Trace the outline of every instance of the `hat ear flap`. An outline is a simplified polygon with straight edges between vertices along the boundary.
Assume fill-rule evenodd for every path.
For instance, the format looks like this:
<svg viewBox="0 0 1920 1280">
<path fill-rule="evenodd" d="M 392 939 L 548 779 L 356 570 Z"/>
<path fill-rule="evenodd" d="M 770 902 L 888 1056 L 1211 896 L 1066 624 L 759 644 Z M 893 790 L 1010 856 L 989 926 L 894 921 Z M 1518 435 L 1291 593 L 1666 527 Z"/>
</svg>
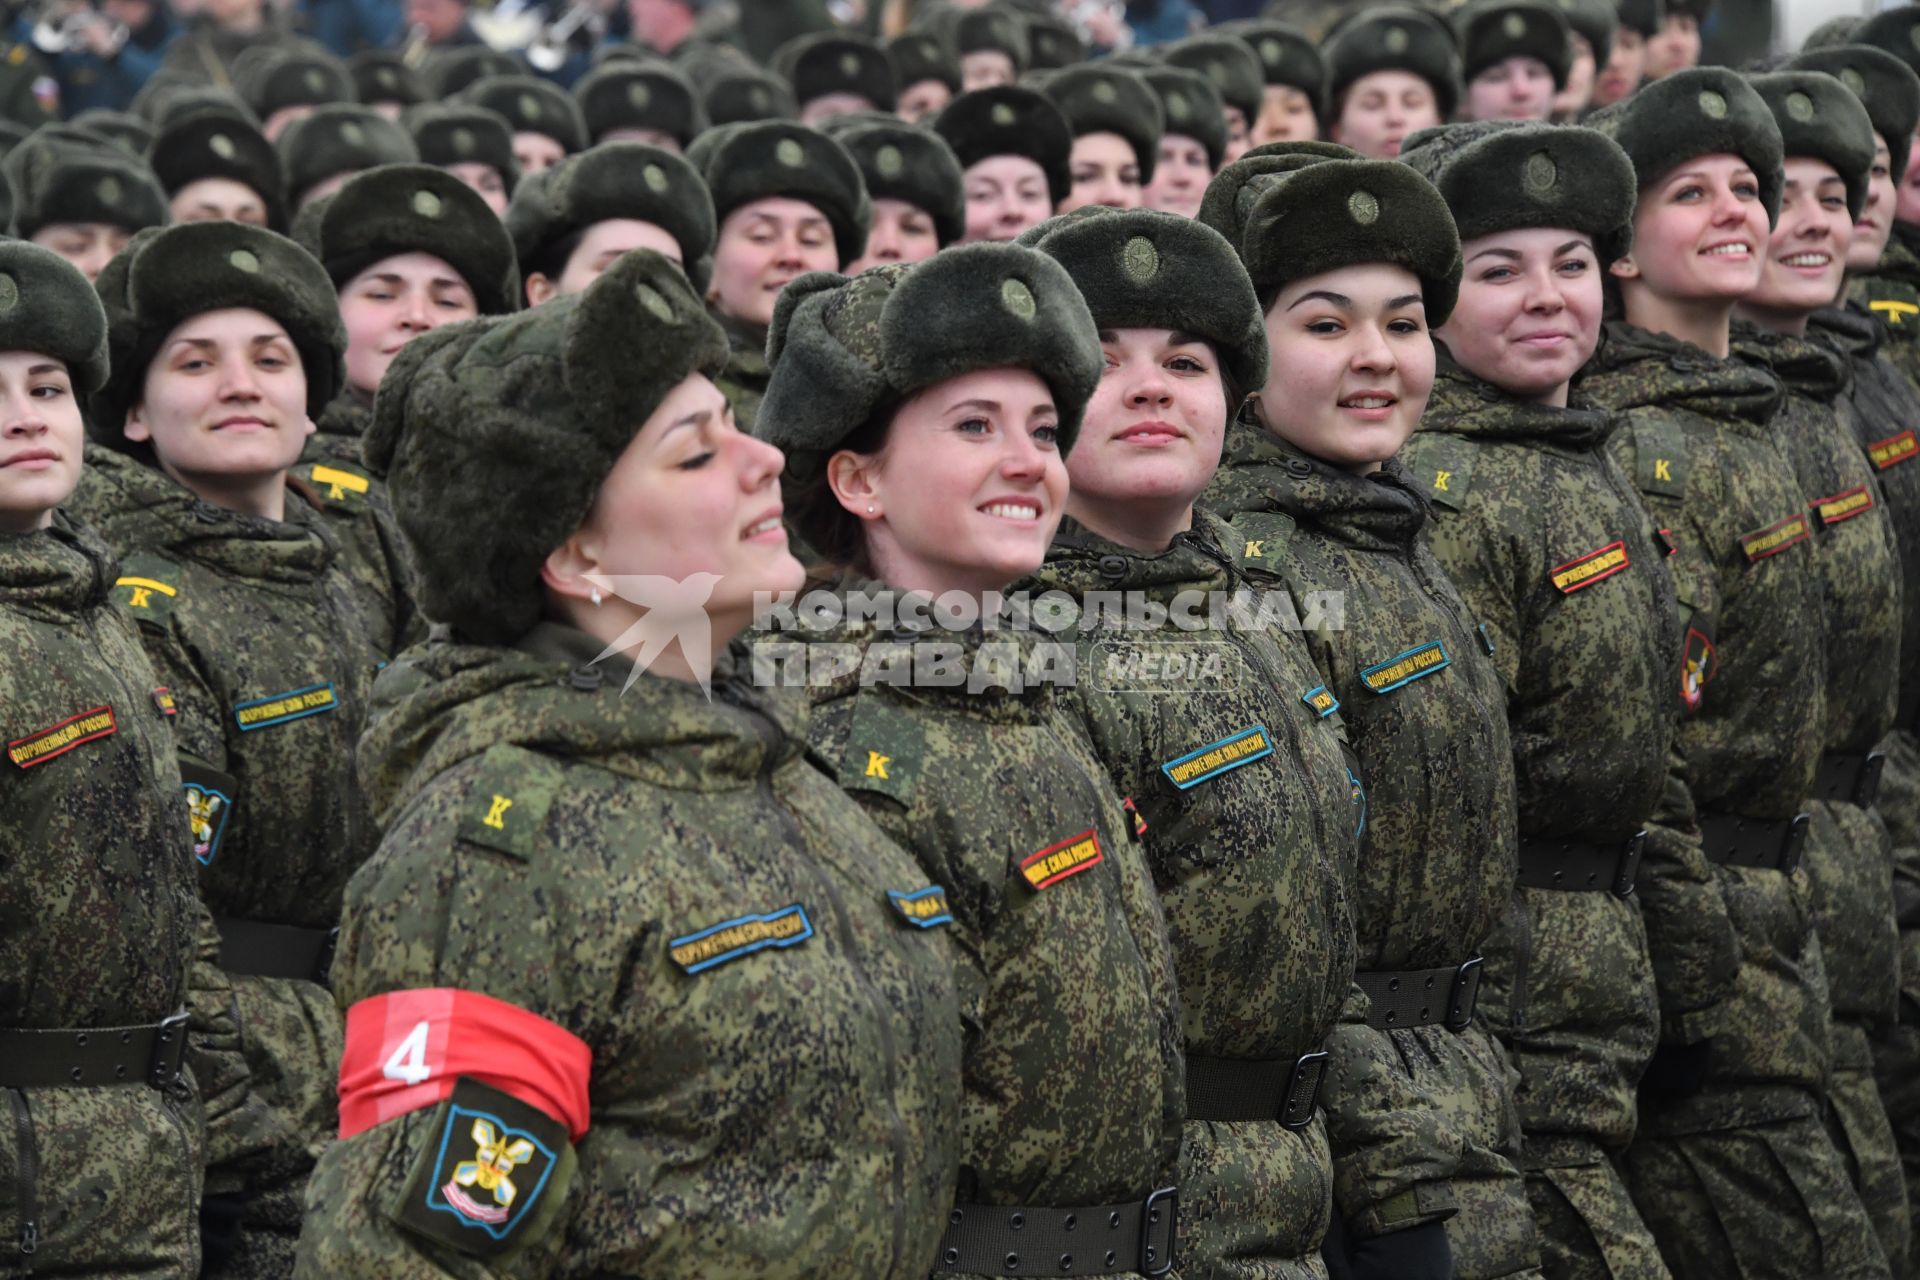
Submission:
<svg viewBox="0 0 1920 1280">
<path fill-rule="evenodd" d="M 833 290 L 847 283 L 847 277 L 837 273 L 820 271 L 806 273 L 789 282 L 779 293 L 769 329 L 766 354 L 769 367 L 777 362 L 785 348 L 792 318 L 803 300 L 817 293 Z"/>
</svg>

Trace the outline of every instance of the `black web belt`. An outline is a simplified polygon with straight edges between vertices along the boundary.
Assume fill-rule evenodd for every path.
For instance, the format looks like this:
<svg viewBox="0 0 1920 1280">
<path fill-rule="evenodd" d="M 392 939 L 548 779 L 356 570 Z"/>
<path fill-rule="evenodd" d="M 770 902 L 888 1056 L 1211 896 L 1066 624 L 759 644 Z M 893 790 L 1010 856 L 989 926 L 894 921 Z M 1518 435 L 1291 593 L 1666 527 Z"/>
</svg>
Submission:
<svg viewBox="0 0 1920 1280">
<path fill-rule="evenodd" d="M 35 1029 L 0 1029 L 0 1088 L 100 1087 L 127 1084 L 141 1084 L 164 1090 L 179 1077 L 187 1029 L 187 1014 L 182 1011 L 154 1024 L 107 1028 Z"/>
<path fill-rule="evenodd" d="M 1187 1119 L 1210 1121 L 1278 1121 L 1283 1127 L 1301 1131 L 1311 1124 L 1328 1055 L 1324 1051 L 1315 1051 L 1290 1060 L 1251 1060 L 1189 1055 L 1186 1060 Z"/>
<path fill-rule="evenodd" d="M 1728 814 L 1703 814 L 1696 817 L 1705 856 L 1717 864 L 1778 871 L 1789 874 L 1798 867 L 1804 847 L 1809 819 L 1804 813 L 1788 819 L 1760 819 Z"/>
<path fill-rule="evenodd" d="M 289 926 L 222 916 L 214 920 L 220 936 L 219 966 L 230 974 L 306 980 L 324 984 L 332 961 L 338 931 Z"/>
<path fill-rule="evenodd" d="M 1069 1208 L 955 1204 L 936 1257 L 936 1271 L 983 1275 L 1059 1277 L 1135 1271 L 1150 1276 L 1163 1276 L 1172 1269 L 1178 1201 L 1177 1189 L 1169 1187 L 1154 1192 L 1141 1201 L 1116 1205 Z"/>
<path fill-rule="evenodd" d="M 1862 808 L 1871 808 L 1876 801 L 1884 758 L 1881 752 L 1858 753 L 1823 753 L 1817 768 L 1813 798 L 1837 804 L 1850 803 Z"/>
<path fill-rule="evenodd" d="M 1520 845 L 1518 883 L 1524 887 L 1570 891 L 1606 891 L 1623 898 L 1631 896 L 1647 833 L 1641 831 L 1627 840 L 1604 844 L 1549 838 L 1523 838 Z"/>
<path fill-rule="evenodd" d="M 1377 1029 L 1402 1029 L 1439 1024 L 1456 1033 L 1465 1030 L 1470 1023 L 1475 1009 L 1483 959 L 1477 955 L 1458 966 L 1408 971 L 1377 971 L 1356 973 L 1355 980 L 1371 1001 L 1367 1024 Z"/>
</svg>

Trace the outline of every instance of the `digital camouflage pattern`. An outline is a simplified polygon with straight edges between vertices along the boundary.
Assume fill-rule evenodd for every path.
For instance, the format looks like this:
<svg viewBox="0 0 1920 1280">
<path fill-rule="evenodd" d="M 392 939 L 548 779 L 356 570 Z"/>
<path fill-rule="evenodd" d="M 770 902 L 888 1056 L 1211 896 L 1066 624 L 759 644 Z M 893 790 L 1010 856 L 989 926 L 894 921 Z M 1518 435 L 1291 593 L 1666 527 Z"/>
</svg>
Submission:
<svg viewBox="0 0 1920 1280">
<path fill-rule="evenodd" d="M 180 780 L 156 678 L 135 634 L 108 599 L 114 576 L 112 557 L 91 531 L 58 516 L 51 530 L 0 537 L 0 643 L 9 657 L 0 670 L 0 882 L 0 1028 L 100 1028 L 158 1023 L 188 1004 L 198 911 L 178 795 Z M 144 1085 L 0 1091 L 0 1275 L 194 1275 L 199 1267 L 198 1206 L 206 1141 L 202 1108 L 191 1076 L 164 1092 Z M 228 1108 L 233 1099 L 215 1095 L 208 1105 Z"/>
<path fill-rule="evenodd" d="M 743 432 L 751 434 L 771 376 L 765 352 L 767 334 L 765 328 L 748 324 L 710 308 L 710 312 L 726 332 L 731 357 L 714 381 L 726 397 L 733 410 L 736 426 Z"/>
<path fill-rule="evenodd" d="M 1920 1149 L 1920 741 L 1914 734 L 1920 723 L 1920 590 L 1907 585 L 1902 592 L 1901 664 L 1896 725 L 1878 746 L 1885 755 L 1877 809 L 1889 832 L 1893 861 L 1893 885 L 1900 940 L 1898 1020 L 1874 1030 L 1872 1047 L 1878 1086 L 1904 1167 L 1909 1203 L 1909 1238 L 1920 1238 Z M 1920 447 L 1909 448 L 1907 432 L 1920 428 L 1920 394 L 1886 355 L 1890 328 L 1858 302 L 1814 316 L 1810 335 L 1847 355 L 1852 376 L 1845 394 L 1852 408 L 1847 417 L 1875 473 L 1905 568 L 1920 564 L 1920 464 Z M 1845 1054 L 1850 1045 L 1843 1039 L 1835 1051 Z"/>
<path fill-rule="evenodd" d="M 939 646 L 976 687 L 895 687 L 848 674 L 814 687 L 810 747 L 881 828 L 915 858 L 925 879 L 945 887 L 952 914 L 961 1015 L 967 1034 L 957 1197 L 960 1202 L 1068 1207 L 1137 1201 L 1176 1181 L 1184 1102 L 1179 1010 L 1164 923 L 1143 853 L 1119 798 L 1045 683 L 1009 689 L 998 674 L 1024 669 L 1034 632 L 882 630 L 850 613 L 838 627 L 803 633 L 805 642 L 854 645 L 863 667 L 912 660 L 914 642 Z M 847 577 L 835 586 L 840 594 L 886 591 L 883 585 Z"/>
<path fill-rule="evenodd" d="M 1065 701 L 1118 793 L 1130 799 L 1167 923 L 1179 988 L 1184 1045 L 1189 1057 L 1291 1061 L 1321 1048 L 1352 993 L 1353 928 L 1347 888 L 1364 798 L 1342 737 L 1340 711 L 1311 697 L 1322 683 L 1297 637 L 1277 618 L 1268 627 L 1235 625 L 1198 631 L 1084 629 L 1075 637 L 1078 678 Z M 1276 1121 L 1188 1121 L 1183 1134 L 1178 1274 L 1185 1280 L 1304 1280 L 1325 1275 L 1318 1253 L 1332 1204 L 1332 1167 L 1323 1118 L 1299 1132 Z M 1100 592 L 1127 592 L 1165 606 L 1181 593 L 1252 591 L 1223 546 L 1236 538 L 1218 518 L 1197 512 L 1194 526 L 1156 556 L 1111 543 L 1068 519 L 1057 533 L 1044 568 L 1021 589 L 1062 592 L 1080 601 Z M 1258 727 L 1273 750 L 1181 788 L 1168 776 L 1169 764 Z"/>
<path fill-rule="evenodd" d="M 1501 682 L 1475 623 L 1421 538 L 1427 510 L 1402 467 L 1392 461 L 1372 477 L 1355 476 L 1308 457 L 1260 429 L 1248 411 L 1229 426 L 1221 470 L 1201 499 L 1259 551 L 1239 557 L 1248 577 L 1284 587 L 1296 603 L 1332 591 L 1344 601 L 1343 626 L 1326 620 L 1305 635 L 1310 656 L 1341 708 L 1367 784 L 1367 813 L 1353 895 L 1360 971 L 1421 969 L 1465 962 L 1500 921 L 1517 872 L 1514 779 Z M 1383 1032 L 1352 1023 L 1336 1031 L 1324 1098 L 1334 1148 L 1338 1210 L 1358 1237 L 1445 1213 L 1457 1273 L 1463 1280 L 1536 1274 L 1539 1250 L 1520 1167 L 1520 1128 L 1512 1094 L 1512 1068 L 1481 1017 L 1462 1035 L 1437 1025 Z M 1437 647 L 1442 658 L 1405 670 L 1404 660 Z"/>
<path fill-rule="evenodd" d="M 711 701 L 697 685 L 644 675 L 622 693 L 631 663 L 619 656 L 593 667 L 600 642 L 556 624 L 540 624 L 513 649 L 434 643 L 411 650 L 378 684 L 379 709 L 359 757 L 371 801 L 388 834 L 349 887 L 335 978 L 342 1008 L 386 992 L 453 986 L 495 997 L 558 1024 L 592 1049 L 591 1128 L 575 1145 L 573 1176 L 511 1226 L 508 1252 L 482 1261 L 398 1226 L 412 1165 L 439 1128 L 435 1107 L 393 1118 L 327 1149 L 312 1183 L 297 1275 L 319 1277 L 643 1275 L 671 1280 L 713 1277 L 924 1276 L 945 1223 L 958 1157 L 961 1031 L 951 976 L 951 928 L 917 928 L 891 906 L 888 891 L 918 891 L 927 878 L 805 758 L 801 700 L 750 688 L 730 657 L 716 666 Z M 801 942 L 739 955 L 690 974 L 674 961 L 669 940 L 798 903 L 812 929 Z"/>
<path fill-rule="evenodd" d="M 183 773 L 197 788 L 188 794 L 201 895 L 214 916 L 324 930 L 335 925 L 346 881 L 378 838 L 353 776 L 352 760 L 374 672 L 390 655 L 396 634 L 383 583 L 343 555 L 313 508 L 290 493 L 284 523 L 242 516 L 203 502 L 157 470 L 123 455 L 91 449 L 90 504 L 103 537 L 122 559 L 114 601 L 138 628 L 160 680 L 170 687 L 178 710 L 172 722 Z M 253 1135 L 210 1124 L 209 1193 L 242 1191 L 248 1198 L 241 1243 L 224 1275 L 285 1275 L 300 1226 L 299 1184 L 334 1125 L 334 1089 L 340 1030 L 330 993 L 312 981 L 233 975 L 232 1000 L 259 1098 L 280 1118 L 282 1137 L 266 1154 L 253 1152 Z"/>
<path fill-rule="evenodd" d="M 1580 393 L 1624 418 L 1609 447 L 1677 548 L 1670 561 L 1687 636 L 1675 754 L 1684 780 L 1664 795 L 1651 838 L 1674 857 L 1700 859 L 1693 824 L 1696 813 L 1735 813 L 1768 820 L 1789 818 L 1809 793 L 1824 733 L 1824 651 L 1809 523 L 1798 480 L 1773 424 L 1783 393 L 1770 371 L 1615 321 L 1578 385 Z M 1886 1264 L 1817 1115 L 1831 1059 L 1825 981 L 1806 873 L 1705 864 L 1721 888 L 1739 945 L 1736 975 L 1688 965 L 1688 1013 L 1666 1006 L 1662 1039 L 1669 1046 L 1706 1044 L 1696 1080 L 1643 1093 L 1639 1134 L 1626 1159 L 1627 1182 L 1676 1275 L 1882 1275 Z"/>
<path fill-rule="evenodd" d="M 1429 544 L 1475 617 L 1494 638 L 1493 662 L 1504 682 L 1522 837 L 1565 839 L 1621 848 L 1646 826 L 1664 790 L 1681 651 L 1678 610 L 1664 552 L 1634 489 L 1605 448 L 1615 420 L 1591 406 L 1557 408 L 1513 399 L 1444 358 L 1421 427 L 1399 456 L 1432 508 Z M 1666 1280 L 1667 1269 L 1610 1161 L 1633 1137 L 1639 1080 L 1659 1038 L 1660 1014 L 1646 929 L 1637 901 L 1607 892 L 1515 887 L 1504 922 L 1489 942 L 1480 1004 L 1521 1074 L 1516 1099 L 1527 1142 L 1529 1190 L 1540 1213 L 1545 1272 L 1552 1277 Z M 1635 893 L 1661 898 L 1669 868 L 1642 863 Z M 1678 903 L 1662 901 L 1665 912 L 1686 908 L 1694 888 L 1683 874 Z"/>
<path fill-rule="evenodd" d="M 292 474 L 308 487 L 331 531 L 336 534 L 344 556 L 357 562 L 356 574 L 383 585 L 382 595 L 395 622 L 395 652 L 426 637 L 426 620 L 416 611 L 412 566 L 394 520 L 386 482 L 369 471 L 362 457 L 361 441 L 371 421 L 371 408 L 347 391 L 327 405 Z"/>
<path fill-rule="evenodd" d="M 1893 365 L 1916 391 L 1920 391 L 1920 227 L 1897 221 L 1877 268 L 1873 272 L 1849 275 L 1846 297 L 1850 308 L 1863 309 L 1881 326 L 1882 341 L 1879 355 Z M 1889 435 L 1912 424 L 1890 424 Z"/>
</svg>

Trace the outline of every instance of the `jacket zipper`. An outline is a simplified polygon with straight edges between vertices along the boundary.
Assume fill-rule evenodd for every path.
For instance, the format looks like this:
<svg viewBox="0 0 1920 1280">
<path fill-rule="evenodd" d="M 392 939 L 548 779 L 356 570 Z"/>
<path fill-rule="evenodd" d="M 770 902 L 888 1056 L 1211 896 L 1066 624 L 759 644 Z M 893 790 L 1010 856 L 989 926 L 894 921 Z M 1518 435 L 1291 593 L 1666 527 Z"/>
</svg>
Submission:
<svg viewBox="0 0 1920 1280">
<path fill-rule="evenodd" d="M 892 1171 L 893 1200 L 891 1260 L 888 1275 L 900 1274 L 903 1263 L 908 1142 L 898 1098 L 897 1050 L 893 1028 L 895 1011 L 876 988 L 860 958 L 860 949 L 850 927 L 845 903 L 827 870 L 815 867 L 810 857 L 807 861 L 830 904 L 839 940 L 860 991 L 877 1012 L 885 1083 L 887 1090 L 890 1138 L 893 1150 Z M 795 819 L 775 793 L 771 781 L 784 731 L 750 701 L 735 676 L 722 685 L 732 695 L 727 701 L 748 714 L 766 749 L 757 777 L 757 787 L 764 802 L 778 817 L 783 830 L 798 848 L 806 850 L 805 836 Z"/>
<path fill-rule="evenodd" d="M 12 1089 L 6 1092 L 14 1113 L 17 1147 L 17 1177 L 20 1229 L 17 1245 L 18 1251 L 26 1260 L 27 1275 L 34 1269 L 30 1258 L 37 1252 L 39 1233 L 37 1192 L 38 1174 L 37 1149 L 28 1101 L 24 1090 Z"/>
</svg>

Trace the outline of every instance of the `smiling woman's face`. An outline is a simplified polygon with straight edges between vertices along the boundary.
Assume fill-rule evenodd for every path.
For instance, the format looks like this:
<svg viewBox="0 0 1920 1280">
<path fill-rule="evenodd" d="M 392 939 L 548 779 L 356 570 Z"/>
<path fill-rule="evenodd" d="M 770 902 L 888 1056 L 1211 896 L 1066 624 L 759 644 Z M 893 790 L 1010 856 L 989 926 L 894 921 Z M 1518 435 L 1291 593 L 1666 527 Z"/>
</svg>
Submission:
<svg viewBox="0 0 1920 1280">
<path fill-rule="evenodd" d="M 257 479 L 285 472 L 297 462 L 307 436 L 315 430 L 306 409 L 307 382 L 299 354 L 285 328 L 276 320 L 252 308 L 234 308 L 202 313 L 183 322 L 164 340 L 147 368 L 141 401 L 130 410 L 124 432 L 129 440 L 150 444 L 163 469 L 192 489 L 200 476 L 217 481 Z"/>
<path fill-rule="evenodd" d="M 1603 285 L 1596 253 L 1588 236 L 1563 229 L 1530 228 L 1476 237 L 1463 243 L 1464 273 L 1455 310 L 1437 334 L 1465 370 L 1518 398 L 1565 404 L 1567 384 L 1596 350 L 1602 321 Z"/>
<path fill-rule="evenodd" d="M 751 202 L 731 211 L 721 225 L 715 250 L 708 298 L 723 314 L 753 325 L 770 325 L 779 292 L 789 281 L 810 271 L 838 271 L 841 264 L 831 224 L 823 213 L 810 204 L 780 196 Z"/>
<path fill-rule="evenodd" d="M 349 385 L 363 396 L 371 398 L 399 350 L 411 339 L 442 325 L 475 317 L 479 312 L 474 294 L 458 271 L 438 257 L 423 253 L 408 253 L 381 260 L 358 273 L 339 292 L 340 313 L 347 336 L 346 370 Z"/>
<path fill-rule="evenodd" d="M 59 359 L 30 352 L 0 352 L 0 533 L 21 533 L 49 526 L 53 510 L 70 496 L 80 477 L 85 436 L 82 418 L 66 366 Z"/>
</svg>

